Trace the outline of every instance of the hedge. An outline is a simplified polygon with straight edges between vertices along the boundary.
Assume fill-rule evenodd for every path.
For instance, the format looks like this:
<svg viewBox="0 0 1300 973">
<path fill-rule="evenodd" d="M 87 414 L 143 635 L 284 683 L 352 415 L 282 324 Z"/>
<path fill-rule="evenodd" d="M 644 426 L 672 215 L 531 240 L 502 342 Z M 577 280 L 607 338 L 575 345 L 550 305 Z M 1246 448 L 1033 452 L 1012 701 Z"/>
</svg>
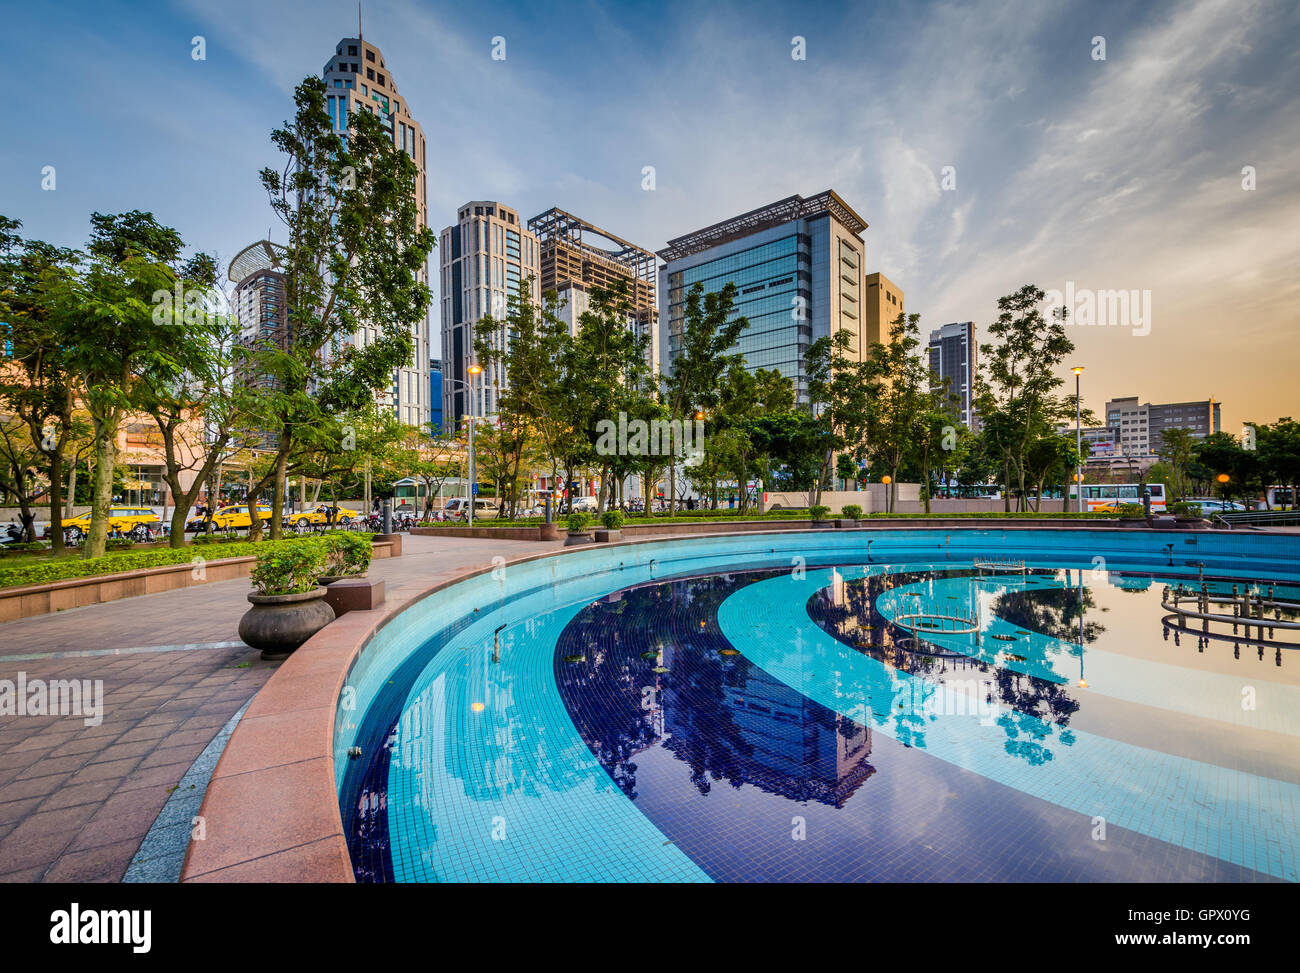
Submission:
<svg viewBox="0 0 1300 973">
<path fill-rule="evenodd" d="M 266 540 L 258 542 L 241 541 L 222 544 L 205 544 L 201 548 L 189 547 L 178 549 L 167 548 L 142 551 L 114 553 L 91 559 L 69 558 L 41 561 L 9 567 L 0 567 L 0 588 L 35 585 L 76 578 L 105 576 L 125 572 L 191 562 L 196 556 L 208 561 L 252 555 L 270 545 L 280 545 L 304 542 L 304 538 L 292 537 L 276 541 Z"/>
</svg>

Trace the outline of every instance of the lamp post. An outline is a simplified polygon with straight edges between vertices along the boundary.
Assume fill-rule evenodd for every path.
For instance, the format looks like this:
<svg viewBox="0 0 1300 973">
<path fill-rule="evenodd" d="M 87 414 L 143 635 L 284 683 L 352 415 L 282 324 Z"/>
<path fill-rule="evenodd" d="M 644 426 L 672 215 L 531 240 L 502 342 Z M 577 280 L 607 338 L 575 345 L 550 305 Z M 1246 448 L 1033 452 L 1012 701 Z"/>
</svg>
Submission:
<svg viewBox="0 0 1300 973">
<path fill-rule="evenodd" d="M 466 369 L 469 376 L 468 386 L 469 411 L 468 448 L 468 464 L 469 494 L 467 512 L 467 526 L 472 527 L 473 523 L 477 495 L 476 484 L 474 442 L 475 420 L 474 387 L 474 376 L 481 374 L 482 368 L 477 364 L 472 364 Z"/>
<path fill-rule="evenodd" d="M 1072 371 L 1076 378 L 1076 457 L 1078 465 L 1076 469 L 1076 494 L 1077 498 L 1076 511 L 1082 514 L 1083 510 L 1082 482 L 1083 476 L 1083 460 L 1081 446 L 1081 411 L 1080 378 L 1085 366 L 1074 366 Z"/>
</svg>

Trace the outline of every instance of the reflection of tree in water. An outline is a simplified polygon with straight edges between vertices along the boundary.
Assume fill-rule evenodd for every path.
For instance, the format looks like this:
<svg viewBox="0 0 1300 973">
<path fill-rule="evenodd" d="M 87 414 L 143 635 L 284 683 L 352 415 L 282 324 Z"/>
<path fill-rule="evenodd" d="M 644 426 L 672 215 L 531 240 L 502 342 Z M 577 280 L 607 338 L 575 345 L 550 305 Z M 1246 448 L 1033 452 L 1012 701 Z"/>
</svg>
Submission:
<svg viewBox="0 0 1300 973">
<path fill-rule="evenodd" d="M 1079 588 L 1035 587 L 1026 589 L 1011 589 L 997 595 L 993 604 L 994 613 L 1008 622 L 1026 630 L 1035 631 L 1059 640 L 1077 642 L 1080 636 L 1079 615 L 1097 607 L 1089 588 L 1084 587 L 1081 599 Z M 1106 630 L 1099 622 L 1087 620 L 1086 613 L 1082 631 L 1084 645 L 1093 642 Z"/>
<path fill-rule="evenodd" d="M 815 594 L 808 604 L 810 617 L 826 631 L 863 654 L 939 688 L 947 674 L 962 671 L 993 673 L 999 704 L 1013 710 L 996 721 L 1008 735 L 1005 752 L 1037 766 L 1053 758 L 1045 742 L 1054 736 L 1053 724 L 1066 727 L 1079 706 L 1062 683 L 995 666 L 975 657 L 952 658 L 944 653 L 926 654 L 904 648 L 912 643 L 913 634 L 889 622 L 876 608 L 877 599 L 891 589 L 922 583 L 938 577 L 965 577 L 967 572 L 903 572 L 845 581 L 841 605 L 834 603 L 827 588 Z M 1078 635 L 1079 599 L 1078 590 L 1040 589 L 1009 591 L 996 597 L 995 612 L 1009 622 L 1060 639 Z M 925 747 L 923 717 L 896 706 L 878 686 L 871 703 L 874 714 L 889 713 L 896 738 L 906 746 Z M 1085 639 L 1092 642 L 1105 628 L 1085 619 Z M 1057 738 L 1068 747 L 1076 741 L 1072 731 L 1062 730 Z M 1095 605 L 1086 589 L 1082 601 L 1084 610 Z"/>
</svg>

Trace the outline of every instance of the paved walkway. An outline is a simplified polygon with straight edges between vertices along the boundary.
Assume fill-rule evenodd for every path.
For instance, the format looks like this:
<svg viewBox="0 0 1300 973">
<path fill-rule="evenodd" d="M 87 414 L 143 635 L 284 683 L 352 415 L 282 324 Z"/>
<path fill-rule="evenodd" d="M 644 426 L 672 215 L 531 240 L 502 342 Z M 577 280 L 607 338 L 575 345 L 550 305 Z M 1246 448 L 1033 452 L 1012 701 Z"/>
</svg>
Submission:
<svg viewBox="0 0 1300 973">
<path fill-rule="evenodd" d="M 276 666 L 238 640 L 237 623 L 246 609 L 247 579 L 236 579 L 0 624 L 0 681 L 51 679 L 103 680 L 102 722 L 90 726 L 82 716 L 0 715 L 0 881 L 119 881 L 169 795 L 225 723 L 261 688 Z M 386 581 L 386 607 L 394 608 L 437 581 L 502 556 L 507 558 L 554 549 L 562 543 L 405 536 L 403 557 L 374 561 L 369 575 Z"/>
</svg>

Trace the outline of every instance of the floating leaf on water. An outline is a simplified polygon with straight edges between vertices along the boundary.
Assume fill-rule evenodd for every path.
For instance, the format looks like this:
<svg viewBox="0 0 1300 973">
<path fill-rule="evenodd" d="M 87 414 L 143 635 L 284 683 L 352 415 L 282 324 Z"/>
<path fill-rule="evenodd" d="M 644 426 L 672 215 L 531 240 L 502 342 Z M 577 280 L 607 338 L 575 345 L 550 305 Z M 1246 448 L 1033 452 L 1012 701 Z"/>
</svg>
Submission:
<svg viewBox="0 0 1300 973">
<path fill-rule="evenodd" d="M 992 635 L 993 639 L 1004 641 L 1009 641 L 1013 642 L 1017 640 L 1015 636 L 998 633 Z"/>
<path fill-rule="evenodd" d="M 656 666 L 651 671 L 657 674 L 661 674 L 669 672 L 669 668 L 662 666 Z"/>
<path fill-rule="evenodd" d="M 563 656 L 564 661 L 571 663 L 576 663 L 586 661 L 586 656 L 581 654 Z"/>
<path fill-rule="evenodd" d="M 719 652 L 720 655 L 729 656 L 734 656 L 739 654 L 739 650 L 732 648 L 727 648 L 725 649 L 720 649 Z"/>
<path fill-rule="evenodd" d="M 1019 655 L 1008 653 L 1004 653 L 1004 658 L 1014 661 L 1021 662 L 1025 661 L 1026 657 Z"/>
<path fill-rule="evenodd" d="M 660 652 L 653 650 L 641 653 L 641 657 L 645 659 L 656 659 Z"/>
</svg>

